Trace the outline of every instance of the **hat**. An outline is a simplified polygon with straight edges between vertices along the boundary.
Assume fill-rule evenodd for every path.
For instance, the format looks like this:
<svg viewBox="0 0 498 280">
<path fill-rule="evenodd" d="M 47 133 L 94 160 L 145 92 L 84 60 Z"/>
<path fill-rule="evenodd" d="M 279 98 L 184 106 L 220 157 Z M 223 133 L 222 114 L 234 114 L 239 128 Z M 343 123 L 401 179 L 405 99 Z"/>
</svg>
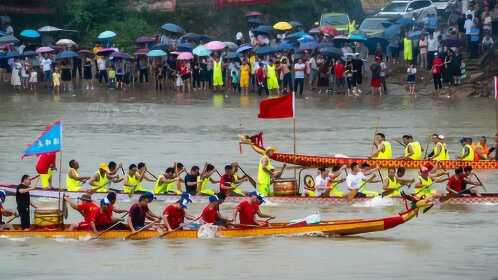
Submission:
<svg viewBox="0 0 498 280">
<path fill-rule="evenodd" d="M 212 195 L 210 196 L 209 197 L 209 202 L 212 203 L 220 201 L 219 197 L 216 195 Z"/>
<path fill-rule="evenodd" d="M 259 194 L 258 193 L 254 191 L 254 192 L 249 193 L 249 197 L 256 197 L 258 200 L 260 204 L 265 202 L 264 197 Z"/>
<path fill-rule="evenodd" d="M 441 134 L 437 136 L 440 140 L 444 140 L 445 138 L 445 136 Z"/>
<path fill-rule="evenodd" d="M 188 207 L 188 203 L 192 203 L 191 196 L 189 193 L 183 192 L 178 201 L 182 208 L 187 209 Z"/>
<path fill-rule="evenodd" d="M 4 202 L 6 197 L 6 195 L 5 191 L 1 190 L 0 191 L 0 198 L 1 202 Z"/>
<path fill-rule="evenodd" d="M 154 197 L 153 193 L 149 192 L 145 192 L 147 193 L 142 194 L 139 199 L 140 200 L 146 199 L 150 201 L 149 202 L 153 201 L 155 199 L 155 195 Z"/>
<path fill-rule="evenodd" d="M 106 163 L 102 163 L 99 165 L 99 169 L 101 169 L 107 172 L 110 172 L 108 165 Z"/>
<path fill-rule="evenodd" d="M 101 198 L 100 203 L 102 205 L 110 205 L 110 202 L 108 198 L 106 197 L 102 199 Z"/>
<path fill-rule="evenodd" d="M 91 195 L 86 193 L 84 194 L 82 194 L 79 199 L 83 201 L 87 201 L 91 202 L 92 200 Z"/>
</svg>

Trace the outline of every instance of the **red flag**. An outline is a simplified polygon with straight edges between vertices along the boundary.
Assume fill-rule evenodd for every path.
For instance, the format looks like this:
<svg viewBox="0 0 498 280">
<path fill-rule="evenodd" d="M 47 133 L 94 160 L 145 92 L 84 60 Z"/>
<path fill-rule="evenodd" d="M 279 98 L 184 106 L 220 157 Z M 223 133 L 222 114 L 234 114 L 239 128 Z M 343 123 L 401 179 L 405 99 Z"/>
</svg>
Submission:
<svg viewBox="0 0 498 280">
<path fill-rule="evenodd" d="M 287 118 L 294 118 L 294 94 L 291 94 L 276 98 L 271 98 L 260 101 L 260 108 L 258 118 L 268 119 Z"/>
<path fill-rule="evenodd" d="M 494 85 L 495 95 L 495 99 L 498 100 L 498 76 L 495 76 L 494 79 Z"/>
</svg>

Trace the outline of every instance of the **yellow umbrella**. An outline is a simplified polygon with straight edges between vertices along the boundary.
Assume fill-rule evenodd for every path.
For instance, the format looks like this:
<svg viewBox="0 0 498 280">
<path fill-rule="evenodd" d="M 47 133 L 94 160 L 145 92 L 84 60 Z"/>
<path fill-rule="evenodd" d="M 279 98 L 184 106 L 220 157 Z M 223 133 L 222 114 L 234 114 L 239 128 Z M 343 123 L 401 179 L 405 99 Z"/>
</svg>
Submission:
<svg viewBox="0 0 498 280">
<path fill-rule="evenodd" d="M 287 22 L 280 22 L 276 23 L 273 27 L 274 29 L 279 30 L 285 31 L 287 30 L 291 30 L 293 28 L 291 24 Z"/>
</svg>

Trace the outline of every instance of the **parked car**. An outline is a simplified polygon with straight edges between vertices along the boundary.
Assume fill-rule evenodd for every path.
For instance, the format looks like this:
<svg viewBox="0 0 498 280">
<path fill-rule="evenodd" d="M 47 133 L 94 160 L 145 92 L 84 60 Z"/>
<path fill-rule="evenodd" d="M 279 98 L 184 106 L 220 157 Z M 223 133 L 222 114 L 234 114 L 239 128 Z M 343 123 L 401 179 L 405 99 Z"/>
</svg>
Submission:
<svg viewBox="0 0 498 280">
<path fill-rule="evenodd" d="M 390 3 L 380 10 L 377 15 L 381 16 L 392 15 L 397 15 L 405 17 L 418 19 L 419 14 L 424 13 L 424 10 L 430 9 L 434 9 L 434 6 L 431 0 L 395 0 Z"/>
<path fill-rule="evenodd" d="M 383 37 L 384 31 L 392 24 L 396 21 L 397 17 L 372 16 L 374 17 L 368 17 L 364 19 L 360 25 L 358 30 L 365 34 L 369 37 Z"/>
<path fill-rule="evenodd" d="M 326 13 L 321 15 L 320 24 L 320 26 L 331 26 L 335 28 L 338 32 L 344 34 L 348 34 L 349 32 L 353 32 L 355 28 L 355 21 L 351 22 L 349 17 L 347 14 L 341 13 Z"/>
</svg>

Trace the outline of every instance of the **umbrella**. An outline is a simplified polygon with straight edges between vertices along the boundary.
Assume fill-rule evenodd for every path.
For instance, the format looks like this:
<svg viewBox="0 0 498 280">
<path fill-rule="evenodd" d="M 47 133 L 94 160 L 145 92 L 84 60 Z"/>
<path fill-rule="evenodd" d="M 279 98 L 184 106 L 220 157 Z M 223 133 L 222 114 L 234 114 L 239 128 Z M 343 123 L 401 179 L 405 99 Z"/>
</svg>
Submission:
<svg viewBox="0 0 498 280">
<path fill-rule="evenodd" d="M 291 44 L 286 42 L 283 42 L 277 46 L 277 49 L 281 51 L 286 51 L 291 50 L 295 47 Z"/>
<path fill-rule="evenodd" d="M 224 57 L 224 58 L 229 59 L 235 59 L 239 58 L 239 54 L 235 52 L 228 52 Z"/>
<path fill-rule="evenodd" d="M 108 56 L 117 51 L 115 50 L 117 49 L 111 48 L 104 48 L 100 50 L 96 53 L 96 55 L 101 56 Z"/>
<path fill-rule="evenodd" d="M 295 32 L 287 35 L 286 38 L 287 40 L 292 41 L 296 41 L 300 38 L 309 34 L 306 33 L 301 31 L 299 32 Z"/>
<path fill-rule="evenodd" d="M 322 54 L 326 56 L 337 57 L 341 57 L 343 54 L 341 50 L 337 48 L 331 46 L 327 46 L 325 47 L 320 47 L 318 51 Z"/>
<path fill-rule="evenodd" d="M 256 34 L 259 34 L 257 33 L 264 34 L 269 34 L 273 32 L 273 27 L 266 25 L 260 25 L 251 31 Z"/>
<path fill-rule="evenodd" d="M 233 50 L 234 51 L 238 49 L 238 45 L 232 42 L 224 42 L 224 43 L 227 49 L 228 48 L 229 50 Z"/>
<path fill-rule="evenodd" d="M 19 53 L 16 51 L 10 51 L 2 58 L 6 59 L 17 58 L 19 57 Z"/>
<path fill-rule="evenodd" d="M 31 29 L 26 29 L 22 31 L 21 30 L 20 36 L 27 38 L 39 38 L 40 36 L 39 32 L 35 30 Z"/>
<path fill-rule="evenodd" d="M 253 47 L 249 44 L 243 44 L 245 45 L 241 45 L 237 50 L 237 53 L 241 53 L 252 49 Z"/>
<path fill-rule="evenodd" d="M 203 41 L 207 42 L 212 41 L 211 37 L 205 34 L 201 35 L 199 35 L 199 39 L 197 40 L 202 41 Z"/>
<path fill-rule="evenodd" d="M 136 37 L 135 43 L 140 44 L 144 44 L 151 43 L 155 41 L 153 38 L 146 36 L 141 36 L 137 38 Z"/>
<path fill-rule="evenodd" d="M 54 50 L 53 48 L 49 47 L 40 47 L 36 49 L 36 53 L 46 53 L 53 52 Z"/>
<path fill-rule="evenodd" d="M 408 33 L 408 38 L 411 40 L 419 40 L 420 36 L 424 33 L 421 31 L 413 31 Z"/>
<path fill-rule="evenodd" d="M 39 55 L 34 51 L 28 50 L 30 51 L 24 51 L 21 56 L 24 57 L 31 57 Z"/>
<path fill-rule="evenodd" d="M 16 43 L 20 41 L 15 37 L 11 35 L 8 35 L 0 37 L 0 43 Z"/>
<path fill-rule="evenodd" d="M 94 54 L 90 51 L 85 49 L 82 49 L 78 51 L 79 54 L 89 56 L 89 55 L 93 55 Z"/>
<path fill-rule="evenodd" d="M 178 55 L 177 60 L 190 60 L 194 58 L 191 52 L 182 52 Z"/>
<path fill-rule="evenodd" d="M 183 52 L 191 52 L 193 50 L 194 46 L 190 43 L 183 43 L 181 44 L 177 47 L 177 49 L 178 51 Z"/>
<path fill-rule="evenodd" d="M 182 34 L 185 33 L 185 30 L 181 27 L 175 24 L 171 23 L 166 23 L 161 26 L 162 29 L 169 32 L 178 34 Z"/>
<path fill-rule="evenodd" d="M 110 57 L 114 59 L 123 59 L 127 60 L 131 59 L 131 56 L 129 54 L 121 52 L 116 52 L 112 53 Z"/>
<path fill-rule="evenodd" d="M 292 21 L 288 23 L 294 28 L 298 27 L 302 27 L 303 25 L 301 22 L 297 21 Z"/>
<path fill-rule="evenodd" d="M 263 20 L 262 22 L 261 18 L 257 17 L 258 18 L 251 18 L 247 20 L 247 23 L 250 24 L 255 25 L 259 25 L 263 24 Z"/>
<path fill-rule="evenodd" d="M 168 45 L 166 44 L 157 44 L 153 46 L 150 48 L 153 50 L 168 50 Z"/>
<path fill-rule="evenodd" d="M 61 52 L 56 56 L 56 60 L 68 59 L 72 58 L 77 57 L 80 55 L 74 51 L 66 50 Z"/>
<path fill-rule="evenodd" d="M 193 50 L 193 54 L 200 57 L 206 57 L 211 55 L 211 51 L 207 49 L 207 48 L 202 45 L 200 45 Z"/>
<path fill-rule="evenodd" d="M 186 39 L 187 40 L 199 41 L 201 36 L 201 35 L 194 33 L 188 33 L 184 35 L 179 38 L 181 42 L 182 41 Z"/>
<path fill-rule="evenodd" d="M 255 49 L 255 53 L 258 55 L 267 55 L 273 53 L 277 51 L 276 49 L 268 46 L 262 46 L 264 47 L 259 47 Z"/>
<path fill-rule="evenodd" d="M 161 50 L 151 50 L 145 54 L 149 57 L 160 57 L 165 56 L 168 54 L 165 51 Z"/>
<path fill-rule="evenodd" d="M 316 41 L 311 41 L 307 42 L 300 42 L 299 49 L 302 50 L 306 50 L 318 48 L 318 42 Z"/>
<path fill-rule="evenodd" d="M 135 55 L 139 56 L 140 55 L 146 55 L 149 51 L 149 49 L 145 48 L 141 49 L 138 49 L 135 53 Z"/>
<path fill-rule="evenodd" d="M 393 24 L 387 28 L 384 32 L 384 37 L 388 40 L 389 40 L 395 37 L 400 35 L 401 33 L 401 25 L 399 24 Z"/>
<path fill-rule="evenodd" d="M 249 11 L 251 12 L 247 12 L 245 16 L 248 17 L 259 17 L 263 15 L 261 12 L 255 11 Z"/>
<path fill-rule="evenodd" d="M 61 39 L 56 42 L 56 45 L 61 46 L 61 45 L 70 46 L 76 45 L 76 44 L 73 40 L 69 39 Z"/>
<path fill-rule="evenodd" d="M 336 29 L 334 27 L 330 26 L 324 26 L 320 27 L 320 29 L 321 33 L 326 34 L 332 36 L 336 36 L 338 33 Z"/>
<path fill-rule="evenodd" d="M 401 17 L 394 22 L 401 25 L 414 25 L 415 23 L 416 22 L 412 19 L 405 17 Z"/>
<path fill-rule="evenodd" d="M 216 51 L 224 49 L 226 47 L 225 43 L 218 41 L 212 41 L 204 45 L 206 48 L 212 51 Z"/>
<path fill-rule="evenodd" d="M 115 32 L 111 31 L 105 31 L 101 33 L 100 33 L 97 38 L 100 39 L 109 39 L 114 37 L 118 35 Z"/>
<path fill-rule="evenodd" d="M 356 34 L 351 34 L 348 39 L 350 40 L 348 41 L 352 41 L 363 42 L 367 40 L 367 37 L 364 35 L 360 33 L 354 33 Z"/>
<path fill-rule="evenodd" d="M 301 43 L 307 43 L 316 41 L 315 38 L 309 35 L 304 35 L 306 36 L 303 36 L 297 39 L 298 42 Z"/>
<path fill-rule="evenodd" d="M 44 26 L 38 29 L 39 32 L 55 32 L 62 31 L 64 30 L 53 26 Z"/>
<path fill-rule="evenodd" d="M 0 31 L 0 37 L 3 36 L 7 35 L 8 34 L 2 31 Z"/>
<path fill-rule="evenodd" d="M 318 27 L 316 27 L 311 29 L 307 32 L 310 34 L 320 34 L 321 32 L 320 28 Z"/>
<path fill-rule="evenodd" d="M 277 22 L 277 23 L 273 25 L 273 27 L 275 30 L 284 31 L 291 30 L 293 28 L 291 24 L 287 22 Z"/>
</svg>

